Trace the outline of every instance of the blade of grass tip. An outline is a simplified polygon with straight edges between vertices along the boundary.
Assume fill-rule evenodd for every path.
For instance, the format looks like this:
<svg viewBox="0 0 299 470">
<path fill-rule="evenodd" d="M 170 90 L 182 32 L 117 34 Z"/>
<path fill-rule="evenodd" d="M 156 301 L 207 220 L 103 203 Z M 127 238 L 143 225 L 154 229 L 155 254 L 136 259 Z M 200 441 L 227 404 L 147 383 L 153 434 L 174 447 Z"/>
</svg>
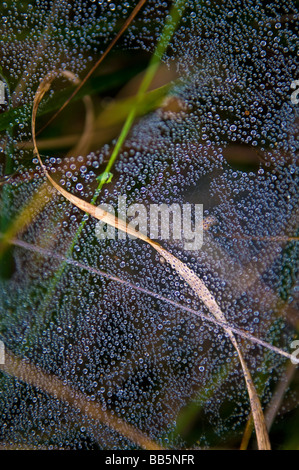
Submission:
<svg viewBox="0 0 299 470">
<path fill-rule="evenodd" d="M 140 0 L 124 23 L 120 30 L 108 46 L 99 59 L 89 71 L 85 76 L 69 98 L 65 102 L 60 108 L 42 128 L 38 131 L 37 136 L 56 118 L 75 96 L 106 57 L 120 38 L 134 19 L 135 17 L 144 5 L 147 0 Z"/>
<path fill-rule="evenodd" d="M 258 444 L 259 450 L 270 450 L 271 446 L 260 401 L 255 388 L 250 372 L 234 335 L 227 322 L 225 317 L 213 296 L 204 284 L 193 271 L 178 259 L 164 249 L 158 244 L 139 232 L 137 233 L 122 220 L 93 205 L 104 183 L 103 178 L 100 182 L 98 189 L 95 194 L 91 204 L 69 193 L 57 184 L 51 177 L 47 171 L 41 160 L 36 143 L 35 124 L 38 106 L 44 95 L 48 90 L 53 79 L 53 75 L 41 83 L 35 95 L 32 116 L 32 131 L 34 147 L 34 151 L 44 172 L 49 180 L 58 191 L 72 203 L 85 212 L 100 220 L 113 226 L 118 229 L 135 236 L 151 245 L 175 270 L 189 285 L 209 309 L 212 314 L 224 324 L 223 328 L 227 334 L 238 354 L 246 384 L 253 416 Z M 154 58 L 145 76 L 138 93 L 140 98 L 150 84 L 158 65 L 157 60 L 165 50 L 174 31 L 174 27 L 170 28 L 172 16 L 178 22 L 183 9 L 184 2 L 180 1 L 176 2 L 172 10 L 172 14 L 165 25 L 162 35 L 156 58 Z M 134 108 L 129 115 L 105 170 L 105 174 L 109 172 L 128 133 L 134 120 L 135 113 Z"/>
<path fill-rule="evenodd" d="M 259 449 L 268 450 L 271 448 L 264 417 L 260 402 L 252 380 L 251 375 L 235 337 L 227 322 L 225 317 L 213 296 L 205 285 L 192 270 L 181 261 L 159 245 L 143 234 L 134 230 L 122 220 L 117 218 L 108 212 L 85 201 L 70 193 L 56 183 L 49 174 L 40 157 L 36 142 L 35 125 L 37 111 L 39 104 L 47 90 L 48 90 L 53 79 L 53 74 L 46 78 L 40 85 L 35 96 L 32 115 L 32 133 L 35 153 L 41 166 L 52 185 L 68 200 L 86 213 L 118 229 L 137 237 L 151 245 L 189 285 L 208 308 L 213 315 L 224 324 L 223 329 L 224 329 L 237 352 L 242 368 L 249 396 L 255 427 Z"/>
<path fill-rule="evenodd" d="M 123 98 L 119 98 L 116 100 L 111 102 L 99 115 L 96 121 L 96 127 L 103 131 L 104 129 L 115 126 L 123 125 L 128 115 L 128 110 L 135 106 L 136 96 L 130 96 Z M 168 83 L 160 87 L 150 91 L 147 91 L 140 106 L 137 110 L 137 117 L 142 116 L 158 108 L 162 105 L 164 100 L 172 85 L 168 81 Z"/>
<path fill-rule="evenodd" d="M 0 228 L 1 232 L 6 231 L 9 225 L 10 221 L 8 213 L 8 208 L 12 205 L 13 193 L 13 188 L 10 181 L 11 177 L 7 179 L 4 179 L 5 182 L 2 189 L 2 208 L 0 218 Z M 4 178 L 7 175 L 12 175 L 14 170 L 13 155 L 14 151 L 13 138 L 13 125 L 9 124 L 6 130 L 5 161 Z M 4 278 L 8 277 L 12 274 L 13 258 L 11 251 L 10 252 L 5 253 L 5 262 L 0 264 L 0 277 Z M 1 73 L 1 79 L 5 84 L 6 92 L 8 103 L 8 108 L 11 108 L 12 104 L 12 100 L 10 91 L 9 84 L 5 77 Z"/>
<path fill-rule="evenodd" d="M 34 134 L 35 136 L 42 132 L 59 114 L 63 110 L 79 91 L 81 88 L 87 81 L 92 74 L 98 67 L 105 58 L 128 27 L 134 19 L 135 17 L 146 2 L 146 0 L 140 0 L 123 25 L 121 29 L 95 64 L 77 87 L 69 98 L 65 102 L 61 108 L 59 109 L 39 132 L 35 134 L 35 125 L 36 115 L 34 121 Z M 62 275 L 67 264 L 66 263 L 62 263 L 56 272 L 52 280 L 46 295 L 40 312 L 40 316 L 43 316 L 57 284 Z M 67 253 L 67 258 L 71 257 L 74 247 L 84 228 L 86 220 L 83 220 L 80 225 L 72 242 Z M 45 88 L 41 97 L 44 95 L 49 88 L 52 81 L 54 79 L 53 74 L 49 74 L 49 76 L 40 84 L 44 83 Z M 91 202 L 93 204 L 95 204 L 100 191 L 105 181 L 104 178 L 100 183 Z M 54 77 L 59 74 L 54 73 Z"/>
<path fill-rule="evenodd" d="M 107 411 L 103 411 L 100 404 L 96 402 L 89 401 L 82 392 L 77 391 L 53 375 L 44 372 L 43 370 L 28 362 L 28 360 L 23 360 L 16 356 L 10 351 L 6 350 L 5 355 L 5 364 L 0 364 L 0 370 L 18 379 L 39 389 L 46 393 L 66 402 L 71 406 L 79 410 L 82 414 L 94 420 L 99 421 L 109 427 L 135 444 L 146 450 L 163 450 L 163 448 L 153 441 L 140 431 L 120 418 Z"/>
<path fill-rule="evenodd" d="M 229 338 L 236 350 L 241 364 L 248 392 L 252 412 L 254 420 L 255 427 L 258 444 L 260 450 L 270 450 L 271 447 L 269 439 L 264 416 L 260 402 L 250 372 L 244 359 L 240 348 L 231 329 L 229 327 L 225 317 L 212 294 L 210 292 L 205 285 L 191 269 L 156 243 L 151 241 L 151 245 L 158 245 L 154 247 L 163 257 L 190 286 L 208 308 L 212 314 L 224 324 L 223 328 L 229 336 Z"/>
</svg>

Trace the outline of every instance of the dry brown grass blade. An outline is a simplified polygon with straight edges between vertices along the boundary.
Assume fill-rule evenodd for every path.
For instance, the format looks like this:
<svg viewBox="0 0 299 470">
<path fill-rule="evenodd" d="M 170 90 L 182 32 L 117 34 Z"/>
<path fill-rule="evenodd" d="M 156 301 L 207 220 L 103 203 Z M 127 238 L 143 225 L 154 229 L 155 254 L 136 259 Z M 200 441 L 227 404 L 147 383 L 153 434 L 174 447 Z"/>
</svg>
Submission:
<svg viewBox="0 0 299 470">
<path fill-rule="evenodd" d="M 68 200 L 73 204 L 85 212 L 102 221 L 122 231 L 140 239 L 152 246 L 173 268 L 189 285 L 208 308 L 215 318 L 221 322 L 225 331 L 237 352 L 242 368 L 249 396 L 252 414 L 254 421 L 259 450 L 270 450 L 271 448 L 266 425 L 260 401 L 255 388 L 251 375 L 235 337 L 229 326 L 223 313 L 217 303 L 214 297 L 205 285 L 189 267 L 158 244 L 143 234 L 134 230 L 122 220 L 105 211 L 99 207 L 96 207 L 85 201 L 73 195 L 58 185 L 52 178 L 43 164 L 40 157 L 36 142 L 36 118 L 38 107 L 44 95 L 49 89 L 53 80 L 64 72 L 56 72 L 50 74 L 41 82 L 34 99 L 32 118 L 32 134 L 34 147 L 34 151 L 48 179 L 55 188 Z"/>
<path fill-rule="evenodd" d="M 142 448 L 148 450 L 162 450 L 160 446 L 150 439 L 140 431 L 108 411 L 103 411 L 100 405 L 96 402 L 92 401 L 88 401 L 84 394 L 63 383 L 63 382 L 54 376 L 46 373 L 26 360 L 22 360 L 6 349 L 5 356 L 5 364 L 0 364 L 0 368 L 6 373 L 15 377 L 61 400 L 65 401 L 85 415 L 92 419 L 97 420 L 106 425 Z"/>
</svg>

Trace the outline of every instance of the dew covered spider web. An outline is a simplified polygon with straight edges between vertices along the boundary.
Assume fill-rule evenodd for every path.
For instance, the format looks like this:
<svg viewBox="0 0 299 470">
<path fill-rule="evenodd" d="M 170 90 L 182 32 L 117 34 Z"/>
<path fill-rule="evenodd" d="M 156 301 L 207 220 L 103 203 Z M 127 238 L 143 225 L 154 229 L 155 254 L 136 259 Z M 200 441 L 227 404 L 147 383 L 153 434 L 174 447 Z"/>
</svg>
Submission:
<svg viewBox="0 0 299 470">
<path fill-rule="evenodd" d="M 29 371 L 25 378 L 5 369 L 0 375 L 1 441 L 2 448 L 131 449 L 141 447 L 137 437 L 116 427 L 115 420 L 165 448 L 239 446 L 250 411 L 245 381 L 234 349 L 223 329 L 201 316 L 211 314 L 191 289 L 159 255 L 139 240 L 97 240 L 96 221 L 81 212 L 49 186 L 30 148 L 23 143 L 31 140 L 30 115 L 38 84 L 50 70 L 68 70 L 82 78 L 113 38 L 135 5 L 131 2 L 79 1 L 6 2 L 1 5 L 1 78 L 6 86 L 6 103 L 1 106 L 1 235 L 9 234 L 1 244 L 1 294 L 0 339 L 4 342 L 8 358 L 21 359 Z M 291 99 L 291 84 L 298 76 L 297 44 L 298 12 L 294 2 L 217 1 L 185 1 L 180 20 L 162 61 L 174 74 L 164 103 L 135 121 L 112 169 L 112 181 L 104 185 L 96 203 L 116 205 L 120 194 L 131 204 L 203 204 L 204 216 L 214 222 L 205 231 L 202 249 L 185 251 L 183 240 L 161 240 L 162 245 L 196 272 L 216 299 L 230 324 L 286 351 L 297 334 L 296 287 L 298 176 L 296 166 L 298 107 Z M 63 188 L 90 202 L 116 142 L 112 140 L 86 155 L 42 154 L 49 173 Z M 115 54 L 153 54 L 170 8 L 170 2 L 148 1 L 115 47 Z M 265 411 L 286 368 L 286 358 L 237 335 Z M 288 407 L 296 407 L 296 394 L 288 393 Z M 57 91 L 52 91 L 40 108 L 46 107 Z M 98 405 L 98 414 L 90 411 L 93 404 Z M 52 389 L 49 385 L 53 377 L 57 380 Z"/>
</svg>

